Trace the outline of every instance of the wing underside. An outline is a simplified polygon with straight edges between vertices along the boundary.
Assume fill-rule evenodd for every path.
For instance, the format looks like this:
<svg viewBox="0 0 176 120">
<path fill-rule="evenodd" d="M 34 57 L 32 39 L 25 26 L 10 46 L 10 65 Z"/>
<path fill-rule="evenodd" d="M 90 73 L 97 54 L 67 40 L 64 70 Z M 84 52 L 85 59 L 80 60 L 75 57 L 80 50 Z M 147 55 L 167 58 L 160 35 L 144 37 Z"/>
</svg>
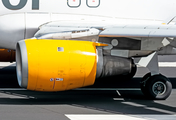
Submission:
<svg viewBox="0 0 176 120">
<path fill-rule="evenodd" d="M 35 38 L 40 39 L 50 39 L 75 40 L 88 41 L 104 43 L 108 44 L 108 46 L 103 48 L 108 52 L 105 53 L 117 56 L 127 57 L 144 56 L 148 55 L 155 51 L 161 51 L 162 54 L 167 53 L 176 54 L 172 51 L 174 50 L 176 45 L 174 41 L 176 36 L 175 32 L 176 30 L 176 26 L 174 25 L 98 25 L 90 23 L 86 23 L 79 24 L 81 23 L 74 24 L 72 25 L 60 22 L 51 22 L 40 26 L 40 27 L 39 31 L 34 35 Z"/>
</svg>

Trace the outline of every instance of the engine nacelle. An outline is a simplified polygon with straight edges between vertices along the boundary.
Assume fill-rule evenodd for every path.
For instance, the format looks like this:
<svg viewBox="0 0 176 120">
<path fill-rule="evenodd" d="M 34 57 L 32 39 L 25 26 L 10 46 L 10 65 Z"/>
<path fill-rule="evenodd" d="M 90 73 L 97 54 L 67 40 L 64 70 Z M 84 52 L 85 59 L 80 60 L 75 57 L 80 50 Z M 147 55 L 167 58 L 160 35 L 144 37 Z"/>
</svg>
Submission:
<svg viewBox="0 0 176 120">
<path fill-rule="evenodd" d="M 17 47 L 17 54 L 16 58 L 17 62 L 17 72 L 18 82 L 20 86 L 29 89 L 27 90 L 44 91 L 60 91 L 67 90 L 94 84 L 96 76 L 96 66 L 97 62 L 96 49 L 96 44 L 92 42 L 81 41 L 59 40 L 27 40 L 18 42 Z"/>
<path fill-rule="evenodd" d="M 94 84 L 96 78 L 114 75 L 125 74 L 130 73 L 131 69 L 131 59 L 123 58 L 108 56 L 103 56 L 103 52 L 96 48 L 99 46 L 107 46 L 106 44 L 102 44 L 93 42 L 85 41 L 61 40 L 39 40 L 34 39 L 30 40 L 25 40 L 18 42 L 16 48 L 16 52 L 17 74 L 18 82 L 20 86 L 29 90 L 40 91 L 61 91 L 68 90 L 81 87 L 92 85 Z"/>
</svg>

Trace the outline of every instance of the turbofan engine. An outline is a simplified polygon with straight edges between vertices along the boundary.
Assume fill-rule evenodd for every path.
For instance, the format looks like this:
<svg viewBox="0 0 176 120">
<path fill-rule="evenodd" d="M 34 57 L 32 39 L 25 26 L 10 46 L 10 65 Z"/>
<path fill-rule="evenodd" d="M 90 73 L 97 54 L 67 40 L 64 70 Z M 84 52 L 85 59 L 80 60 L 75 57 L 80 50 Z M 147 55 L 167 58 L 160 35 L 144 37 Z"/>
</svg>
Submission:
<svg viewBox="0 0 176 120">
<path fill-rule="evenodd" d="M 16 50 L 17 74 L 18 82 L 20 86 L 29 90 L 40 91 L 61 91 L 68 90 L 81 87 L 92 85 L 94 84 L 96 78 L 116 75 L 123 74 L 127 74 L 131 73 L 132 69 L 132 60 L 127 58 L 122 58 L 111 56 L 104 56 L 102 49 L 98 49 L 102 46 L 106 46 L 106 44 L 103 44 L 87 41 L 59 40 L 39 40 L 34 39 L 30 40 L 25 40 L 17 42 Z"/>
</svg>

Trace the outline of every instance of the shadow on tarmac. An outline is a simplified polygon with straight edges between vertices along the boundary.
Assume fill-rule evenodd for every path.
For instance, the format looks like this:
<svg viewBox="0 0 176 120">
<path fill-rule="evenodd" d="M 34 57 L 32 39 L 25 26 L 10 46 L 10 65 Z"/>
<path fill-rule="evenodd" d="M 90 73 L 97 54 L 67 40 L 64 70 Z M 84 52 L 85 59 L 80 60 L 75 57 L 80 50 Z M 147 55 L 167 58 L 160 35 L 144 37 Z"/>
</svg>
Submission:
<svg viewBox="0 0 176 120">
<path fill-rule="evenodd" d="M 90 91 L 84 90 L 75 90 L 60 92 L 51 93 L 41 92 L 36 92 L 23 90 L 17 91 L 3 90 L 5 91 L 0 91 L 0 104 L 3 105 L 7 104 L 10 105 L 70 105 L 74 107 L 85 108 L 93 110 L 96 110 L 113 114 L 144 114 L 157 114 L 172 115 L 176 113 L 176 107 L 171 105 L 173 101 L 169 99 L 165 101 L 160 101 L 146 100 L 146 99 L 143 95 L 140 90 L 129 90 L 131 91 L 123 90 L 119 90 L 119 94 L 114 90 L 107 90 L 109 91 L 101 90 L 102 91 L 95 90 L 97 91 L 89 90 Z M 176 98 L 176 96 L 173 97 Z"/>
<path fill-rule="evenodd" d="M 145 96 L 142 94 L 140 90 L 119 90 L 118 92 L 114 90 L 75 90 L 60 92 L 49 93 L 43 92 L 36 92 L 24 90 L 1 90 L 0 93 L 0 104 L 3 105 L 64 105 L 62 104 L 70 105 L 74 107 L 85 108 L 89 109 L 94 110 L 102 111 L 114 114 L 118 113 L 125 114 L 161 114 L 168 115 L 175 114 L 176 112 L 176 103 L 174 99 L 176 99 L 176 90 L 173 90 L 173 94 L 171 94 L 171 97 L 164 101 L 160 101 L 146 100 Z M 14 66 L 9 66 L 11 67 L 7 67 L 0 69 L 0 88 L 19 88 L 17 81 L 16 74 L 16 67 Z M 93 86 L 89 87 L 89 88 L 93 87 L 93 88 L 97 87 L 98 88 L 106 87 L 119 88 L 138 88 L 140 79 L 138 78 L 133 78 L 135 79 L 129 81 L 119 80 L 113 80 L 107 79 L 96 82 L 97 83 Z M 173 87 L 176 88 L 175 78 L 172 78 L 171 81 L 173 83 Z"/>
</svg>

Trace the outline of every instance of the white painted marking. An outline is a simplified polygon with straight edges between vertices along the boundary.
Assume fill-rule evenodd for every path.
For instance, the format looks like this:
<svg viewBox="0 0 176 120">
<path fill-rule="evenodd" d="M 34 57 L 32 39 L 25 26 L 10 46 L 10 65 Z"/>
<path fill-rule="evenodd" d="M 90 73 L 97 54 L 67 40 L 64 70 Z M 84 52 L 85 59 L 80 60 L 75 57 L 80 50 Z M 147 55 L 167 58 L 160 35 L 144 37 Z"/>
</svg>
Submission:
<svg viewBox="0 0 176 120">
<path fill-rule="evenodd" d="M 0 67 L 11 66 L 16 66 L 16 62 L 11 63 L 9 62 L 0 62 Z"/>
<path fill-rule="evenodd" d="M 131 105 L 129 106 L 142 107 L 147 107 L 144 105 L 139 104 L 132 102 L 121 102 L 124 104 Z"/>
<path fill-rule="evenodd" d="M 174 120 L 176 116 L 175 114 L 173 115 L 99 115 L 101 114 L 97 115 L 80 115 L 82 114 L 78 115 L 80 114 L 75 115 L 71 114 L 66 114 L 65 116 L 69 118 L 71 120 Z"/>
<path fill-rule="evenodd" d="M 176 62 L 159 62 L 159 67 L 176 67 Z M 141 67 L 143 66 L 137 65 L 137 67 Z"/>
<path fill-rule="evenodd" d="M 175 118 L 176 116 L 176 115 L 99 115 L 101 114 L 97 115 L 83 115 L 79 114 L 75 115 L 71 114 L 66 114 L 65 116 L 69 118 L 71 120 L 170 120 Z"/>
<path fill-rule="evenodd" d="M 114 101 L 124 101 L 124 98 L 113 98 Z"/>
<path fill-rule="evenodd" d="M 176 62 L 159 62 L 159 67 L 176 67 Z"/>
<path fill-rule="evenodd" d="M 27 89 L 21 88 L 0 88 L 1 91 L 5 90 L 9 91 L 13 90 L 14 91 L 25 91 Z"/>
<path fill-rule="evenodd" d="M 117 89 L 116 93 L 117 92 L 120 97 L 121 95 Z"/>
</svg>

